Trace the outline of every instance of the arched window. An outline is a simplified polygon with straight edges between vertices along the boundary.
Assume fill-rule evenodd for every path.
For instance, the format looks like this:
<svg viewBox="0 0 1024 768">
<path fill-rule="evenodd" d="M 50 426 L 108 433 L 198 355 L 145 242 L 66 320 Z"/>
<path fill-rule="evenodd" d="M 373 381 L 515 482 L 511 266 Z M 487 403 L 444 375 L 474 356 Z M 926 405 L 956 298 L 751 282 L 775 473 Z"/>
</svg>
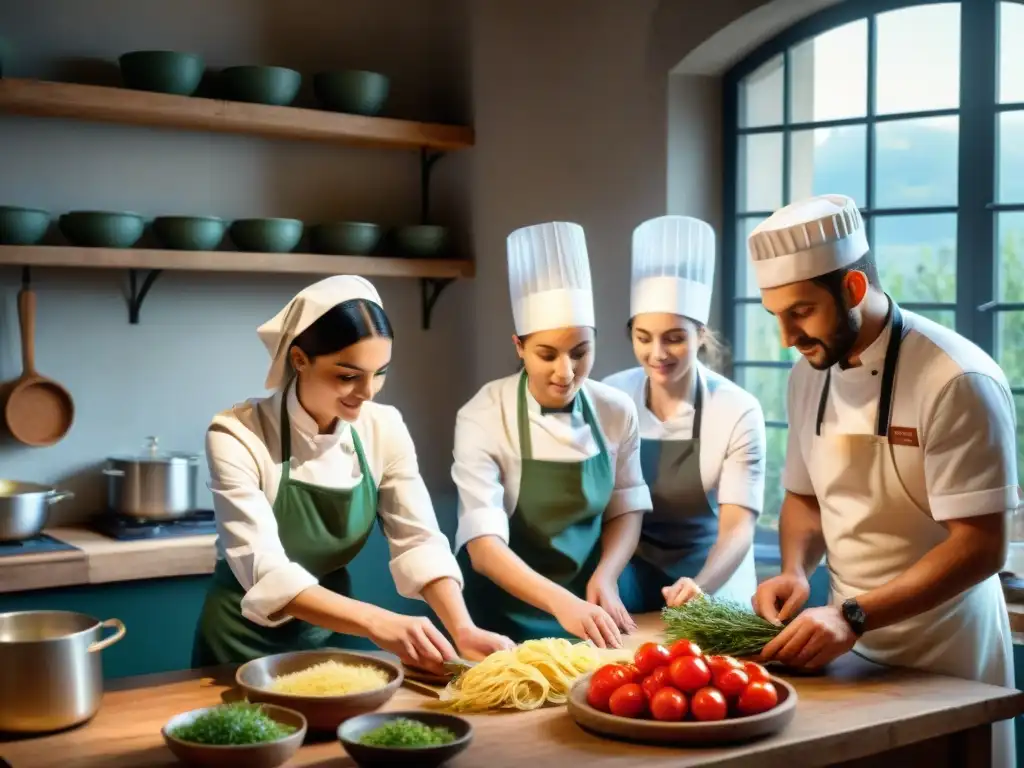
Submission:
<svg viewBox="0 0 1024 768">
<path fill-rule="evenodd" d="M 859 0 L 842 3 L 801 22 L 755 51 L 725 76 L 726 137 L 723 266 L 727 301 L 723 327 L 734 348 L 734 378 L 762 401 L 768 422 L 769 466 L 763 527 L 774 527 L 782 494 L 780 482 L 787 424 L 785 398 L 788 370 L 798 353 L 782 349 L 776 321 L 762 309 L 746 251 L 746 237 L 757 223 L 782 205 L 808 195 L 835 192 L 852 196 L 862 208 L 884 288 L 903 306 L 952 327 L 994 356 L 1004 368 L 1016 395 L 1020 465 L 1024 461 L 1024 3 L 1004 1 Z"/>
</svg>

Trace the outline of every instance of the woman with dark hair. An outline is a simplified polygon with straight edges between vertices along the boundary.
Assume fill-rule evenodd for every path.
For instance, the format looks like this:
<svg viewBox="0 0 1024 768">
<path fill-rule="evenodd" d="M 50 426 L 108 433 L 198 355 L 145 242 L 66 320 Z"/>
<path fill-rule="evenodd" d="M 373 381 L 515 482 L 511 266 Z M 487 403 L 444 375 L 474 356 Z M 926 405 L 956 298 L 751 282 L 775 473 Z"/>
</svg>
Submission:
<svg viewBox="0 0 1024 768">
<path fill-rule="evenodd" d="M 763 505 L 766 450 L 764 415 L 756 398 L 714 370 L 713 358 L 721 352 L 708 326 L 715 264 L 715 231 L 705 221 L 683 216 L 661 216 L 640 224 L 633 233 L 630 319 L 628 327 L 638 366 L 615 374 L 604 381 L 628 394 L 638 408 L 643 472 L 653 497 L 654 511 L 645 518 L 637 551 L 618 583 L 624 604 L 630 611 L 645 612 L 682 604 L 704 592 L 745 604 L 757 586 L 753 547 L 754 525 Z"/>
<path fill-rule="evenodd" d="M 349 564 L 365 544 L 379 515 L 391 552 L 390 568 L 399 594 L 425 600 L 441 619 L 463 657 L 475 659 L 512 644 L 507 638 L 479 629 L 471 620 L 462 597 L 462 574 L 438 525 L 418 464 L 411 437 L 397 408 L 371 402 L 382 386 L 391 360 L 393 332 L 374 286 L 359 276 L 335 276 L 306 288 L 257 332 L 273 358 L 265 386 L 275 394 L 238 405 L 215 417 L 207 433 L 207 450 L 218 530 L 219 558 L 196 633 L 193 666 L 235 663 L 280 652 L 326 647 L 335 633 L 365 637 L 414 666 L 436 671 L 457 652 L 428 618 L 401 615 L 351 598 Z"/>
<path fill-rule="evenodd" d="M 514 342 L 523 372 L 488 383 L 458 412 L 452 475 L 459 492 L 459 522 L 455 545 L 464 561 L 467 600 L 481 624 L 520 641 L 551 636 L 573 636 L 591 640 L 600 647 L 621 647 L 621 634 L 636 627 L 619 598 L 616 580 L 635 549 L 642 516 L 652 505 L 641 471 L 635 406 L 623 393 L 588 378 L 594 359 L 594 315 L 588 255 L 582 227 L 572 223 L 552 222 L 519 229 L 508 236 L 508 267 L 515 328 Z"/>
</svg>

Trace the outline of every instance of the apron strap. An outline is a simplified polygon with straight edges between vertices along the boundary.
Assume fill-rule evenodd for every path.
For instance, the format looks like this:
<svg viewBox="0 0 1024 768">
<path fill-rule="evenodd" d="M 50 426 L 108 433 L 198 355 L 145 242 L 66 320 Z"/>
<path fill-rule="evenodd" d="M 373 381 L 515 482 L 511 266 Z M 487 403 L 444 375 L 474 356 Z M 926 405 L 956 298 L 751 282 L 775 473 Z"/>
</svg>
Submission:
<svg viewBox="0 0 1024 768">
<path fill-rule="evenodd" d="M 526 397 L 527 376 L 524 370 L 520 377 L 517 400 L 517 423 L 520 447 L 520 458 L 524 460 L 533 460 L 532 442 Z M 599 428 L 588 397 L 581 386 L 577 396 L 581 398 L 581 408 L 585 423 L 589 426 L 600 453 L 608 452 L 602 432 Z"/>
<path fill-rule="evenodd" d="M 892 318 L 890 337 L 886 349 L 876 425 L 876 435 L 883 437 L 887 435 L 894 395 L 896 369 L 903 335 L 904 325 L 902 313 L 898 305 L 890 298 L 890 310 Z M 820 396 L 816 420 L 815 434 L 820 437 L 830 386 L 831 369 L 826 372 L 824 385 Z"/>
<path fill-rule="evenodd" d="M 290 475 L 291 444 L 290 427 L 290 420 L 288 414 L 287 405 L 289 389 L 286 386 L 282 393 L 281 407 L 279 423 L 280 425 L 280 444 L 282 464 L 282 474 L 278 485 L 282 486 L 289 481 Z"/>
<path fill-rule="evenodd" d="M 695 382 L 693 427 L 692 426 L 691 440 L 700 440 L 702 417 L 703 395 L 701 378 L 696 366 L 694 366 Z"/>
</svg>

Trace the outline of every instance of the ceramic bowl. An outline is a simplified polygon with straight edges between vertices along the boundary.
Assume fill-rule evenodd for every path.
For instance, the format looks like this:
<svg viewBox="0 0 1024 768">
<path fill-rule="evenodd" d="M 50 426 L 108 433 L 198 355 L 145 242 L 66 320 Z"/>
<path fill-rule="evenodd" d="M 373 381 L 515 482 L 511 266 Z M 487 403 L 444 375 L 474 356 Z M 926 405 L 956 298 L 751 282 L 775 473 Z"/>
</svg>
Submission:
<svg viewBox="0 0 1024 768">
<path fill-rule="evenodd" d="M 291 104 L 297 96 L 302 80 L 301 74 L 294 70 L 282 67 L 270 66 L 234 66 L 222 70 L 220 74 L 221 92 L 224 98 L 230 100 L 265 104 L 277 106 L 286 106 Z"/>
<path fill-rule="evenodd" d="M 44 210 L 9 206 L 0 206 L 0 245 L 34 245 L 40 242 L 47 232 L 51 219 L 50 213 Z"/>
<path fill-rule="evenodd" d="M 140 239 L 145 229 L 145 220 L 142 216 L 129 212 L 73 211 L 61 215 L 58 222 L 61 233 L 74 245 L 87 247 L 130 248 Z"/>
<path fill-rule="evenodd" d="M 434 768 L 443 764 L 468 748 L 473 737 L 473 729 L 468 720 L 454 715 L 416 711 L 396 711 L 362 715 L 348 720 L 338 728 L 337 734 L 342 746 L 357 765 L 367 768 L 375 766 L 414 766 L 418 768 Z M 416 720 L 433 727 L 445 727 L 452 731 L 456 737 L 454 741 L 444 745 L 416 748 L 385 747 L 362 744 L 359 740 L 364 734 L 396 718 Z"/>
<path fill-rule="evenodd" d="M 157 240 L 164 248 L 176 250 L 209 251 L 217 249 L 223 239 L 228 223 L 218 217 L 192 216 L 162 216 L 154 219 L 152 225 L 153 233 Z"/>
<path fill-rule="evenodd" d="M 448 244 L 448 229 L 442 226 L 432 225 L 412 225 L 395 228 L 392 235 L 400 256 L 419 258 L 429 258 L 436 257 L 442 253 Z"/>
<path fill-rule="evenodd" d="M 316 253 L 340 255 L 367 255 L 375 250 L 382 237 L 382 229 L 378 224 L 358 222 L 328 222 L 309 227 L 311 249 Z"/>
<path fill-rule="evenodd" d="M 354 70 L 341 70 L 321 72 L 314 75 L 313 83 L 314 93 L 320 104 L 326 109 L 333 111 L 370 116 L 378 115 L 385 103 L 389 94 L 390 80 L 385 75 L 374 72 Z"/>
<path fill-rule="evenodd" d="M 184 741 L 171 734 L 175 727 L 186 724 L 211 708 L 203 708 L 180 714 L 172 718 L 161 731 L 166 745 L 179 760 L 187 765 L 212 768 L 277 768 L 290 760 L 302 745 L 307 731 L 307 723 L 302 714 L 290 709 L 269 704 L 264 706 L 264 712 L 277 722 L 295 727 L 294 732 L 278 740 L 249 745 L 209 745 Z"/>
<path fill-rule="evenodd" d="M 187 96 L 194 94 L 198 87 L 205 71 L 205 61 L 200 55 L 181 52 L 157 50 L 144 50 L 125 53 L 119 59 L 122 80 L 126 88 Z"/>
<path fill-rule="evenodd" d="M 300 242 L 303 232 L 303 223 L 297 219 L 274 218 L 255 218 L 253 219 L 240 219 L 233 222 L 229 229 L 231 239 L 240 251 L 265 252 L 292 252 Z"/>
</svg>

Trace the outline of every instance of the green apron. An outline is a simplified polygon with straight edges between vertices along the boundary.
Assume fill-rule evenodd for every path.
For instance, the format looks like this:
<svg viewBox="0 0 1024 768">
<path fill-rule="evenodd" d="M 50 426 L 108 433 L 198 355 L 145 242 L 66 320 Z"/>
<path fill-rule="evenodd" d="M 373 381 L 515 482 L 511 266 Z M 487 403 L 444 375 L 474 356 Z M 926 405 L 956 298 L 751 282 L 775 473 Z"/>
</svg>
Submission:
<svg viewBox="0 0 1024 768">
<path fill-rule="evenodd" d="M 281 542 L 289 559 L 301 565 L 319 580 L 320 585 L 346 596 L 350 594 L 350 578 L 347 567 L 367 541 L 377 517 L 377 491 L 357 433 L 352 427 L 353 443 L 362 475 L 361 483 L 350 489 L 328 488 L 290 479 L 291 437 L 286 393 L 282 397 L 280 417 L 282 474 L 273 509 Z M 219 559 L 215 568 L 213 581 L 207 594 L 196 632 L 192 658 L 192 667 L 244 662 L 259 657 L 288 651 L 317 649 L 327 646 L 335 635 L 330 630 L 295 619 L 275 627 L 258 625 L 242 615 L 240 605 L 245 592 L 224 559 Z"/>
<path fill-rule="evenodd" d="M 581 462 L 534 460 L 526 398 L 526 376 L 524 371 L 519 383 L 517 403 L 517 421 L 522 467 L 518 501 L 509 523 L 509 548 L 536 572 L 585 599 L 587 584 L 600 559 L 603 517 L 614 490 L 614 468 L 588 399 L 581 390 L 572 407 L 578 403 L 599 449 L 596 455 Z M 484 628 L 507 635 L 515 642 L 548 637 L 571 637 L 551 615 L 516 598 L 473 570 L 465 546 L 458 556 L 465 580 L 464 594 L 475 621 Z"/>
</svg>

